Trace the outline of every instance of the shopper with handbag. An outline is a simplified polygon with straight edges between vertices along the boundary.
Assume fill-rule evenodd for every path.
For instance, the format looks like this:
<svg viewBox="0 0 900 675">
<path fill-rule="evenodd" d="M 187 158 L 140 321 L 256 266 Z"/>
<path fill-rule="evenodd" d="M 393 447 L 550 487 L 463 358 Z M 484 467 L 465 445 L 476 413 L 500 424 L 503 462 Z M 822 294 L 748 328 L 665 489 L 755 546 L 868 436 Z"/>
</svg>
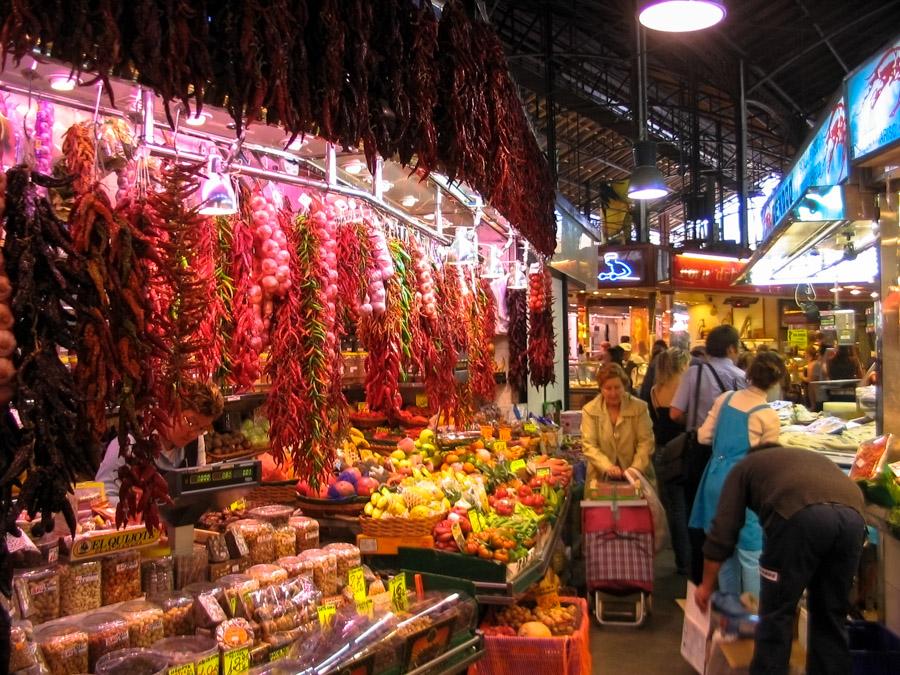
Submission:
<svg viewBox="0 0 900 675">
<path fill-rule="evenodd" d="M 587 485 L 591 485 L 593 481 L 624 480 L 624 471 L 632 467 L 646 476 L 651 466 L 651 457 L 655 449 L 652 425 L 647 404 L 628 392 L 629 380 L 623 368 L 617 364 L 611 363 L 598 368 L 597 379 L 600 393 L 583 408 L 581 431 L 583 452 L 587 462 Z"/>
<path fill-rule="evenodd" d="M 723 392 L 746 388 L 745 374 L 735 364 L 739 355 L 740 337 L 733 326 L 723 324 L 712 329 L 706 337 L 706 360 L 691 365 L 682 378 L 670 407 L 671 419 L 685 424 L 685 432 L 666 445 L 657 465 L 666 468 L 667 477 L 672 476 L 682 479 L 687 515 L 691 512 L 696 492 L 712 450 L 710 445 L 699 443 L 696 437 L 696 431 L 705 420 L 716 398 Z M 697 584 L 702 577 L 702 548 L 705 535 L 702 529 L 689 531 L 691 547 L 690 577 Z"/>
<path fill-rule="evenodd" d="M 746 389 L 724 393 L 718 397 L 697 435 L 699 443 L 712 443 L 712 455 L 706 467 L 694 502 L 689 524 L 708 533 L 717 507 L 725 480 L 732 467 L 745 456 L 751 448 L 777 443 L 780 432 L 779 415 L 767 403 L 767 391 L 782 381 L 787 370 L 779 354 L 769 351 L 758 354 L 751 364 L 747 374 L 749 385 Z M 762 547 L 762 530 L 756 515 L 748 511 L 734 554 L 722 564 L 719 574 L 719 590 L 737 595 L 747 591 L 758 597 L 760 588 L 758 562 Z"/>
<path fill-rule="evenodd" d="M 673 348 L 662 351 L 655 359 L 655 383 L 649 391 L 650 411 L 657 451 L 682 433 L 684 427 L 670 418 L 669 409 L 682 376 L 688 366 L 690 358 L 687 352 L 678 348 Z M 679 476 L 663 476 L 657 467 L 657 476 L 659 496 L 665 510 L 678 574 L 686 575 L 690 566 L 690 544 L 687 525 L 688 514 L 684 494 L 683 482 Z"/>
</svg>

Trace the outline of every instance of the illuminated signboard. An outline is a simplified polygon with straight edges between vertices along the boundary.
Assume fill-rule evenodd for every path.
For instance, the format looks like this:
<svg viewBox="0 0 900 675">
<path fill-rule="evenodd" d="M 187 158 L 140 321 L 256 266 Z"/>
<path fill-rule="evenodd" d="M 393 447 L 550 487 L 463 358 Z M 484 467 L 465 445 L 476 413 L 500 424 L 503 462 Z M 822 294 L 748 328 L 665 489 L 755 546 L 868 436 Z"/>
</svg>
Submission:
<svg viewBox="0 0 900 675">
<path fill-rule="evenodd" d="M 767 238 L 778 224 L 783 220 L 807 192 L 810 188 L 815 187 L 838 185 L 847 179 L 848 173 L 847 138 L 847 123 L 844 99 L 840 98 L 834 105 L 790 170 L 762 208 L 763 237 Z"/>
<path fill-rule="evenodd" d="M 792 218 L 796 221 L 820 221 L 839 220 L 845 218 L 845 206 L 842 186 L 811 187 L 797 204 L 793 211 Z"/>
<path fill-rule="evenodd" d="M 723 289 L 729 289 L 742 272 L 746 263 L 735 260 L 712 258 L 704 258 L 682 255 L 674 256 L 672 280 L 674 287 L 681 289 L 703 289 L 708 290 Z"/>
<path fill-rule="evenodd" d="M 900 37 L 883 52 L 869 61 L 847 79 L 848 118 L 850 141 L 850 156 L 856 160 L 882 149 L 900 139 Z"/>
<path fill-rule="evenodd" d="M 653 269 L 649 267 L 648 263 L 652 264 L 651 253 L 646 246 L 638 245 L 633 247 L 621 247 L 610 249 L 605 247 L 601 249 L 597 277 L 597 286 L 603 288 L 615 288 L 622 287 L 652 285 L 652 280 L 648 278 L 648 268 L 652 276 Z"/>
</svg>

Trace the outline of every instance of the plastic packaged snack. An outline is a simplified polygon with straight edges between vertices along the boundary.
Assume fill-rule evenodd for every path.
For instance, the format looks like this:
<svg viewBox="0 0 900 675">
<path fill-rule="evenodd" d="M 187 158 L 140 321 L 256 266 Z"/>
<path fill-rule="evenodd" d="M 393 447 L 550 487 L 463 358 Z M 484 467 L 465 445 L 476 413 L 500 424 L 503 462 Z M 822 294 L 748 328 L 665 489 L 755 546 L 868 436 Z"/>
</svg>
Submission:
<svg viewBox="0 0 900 675">
<path fill-rule="evenodd" d="M 337 556 L 332 552 L 325 551 L 321 549 L 309 549 L 299 554 L 301 558 L 311 563 L 313 567 L 313 580 L 316 586 L 323 595 L 328 596 L 335 595 L 338 591 L 337 566 Z"/>
<path fill-rule="evenodd" d="M 151 602 L 143 600 L 134 600 L 122 604 L 116 611 L 126 620 L 128 625 L 131 647 L 149 647 L 157 641 L 165 637 L 163 611 L 159 606 Z"/>
<path fill-rule="evenodd" d="M 193 673 L 218 673 L 220 658 L 217 642 L 213 638 L 201 636 L 186 636 L 165 638 L 154 645 L 152 649 L 166 656 L 170 667 L 189 665 L 194 665 Z"/>
<path fill-rule="evenodd" d="M 98 660 L 107 654 L 130 647 L 130 639 L 127 621 L 118 614 L 111 612 L 97 612 L 87 616 L 80 624 L 88 635 L 89 669 L 93 671 Z"/>
<path fill-rule="evenodd" d="M 260 589 L 260 585 L 258 580 L 245 574 L 234 574 L 222 577 L 219 581 L 223 591 L 223 606 L 229 617 L 234 618 L 241 616 L 250 609 L 250 594 Z"/>
<path fill-rule="evenodd" d="M 254 640 L 254 632 L 250 624 L 246 619 L 240 618 L 236 618 L 227 620 L 218 626 L 215 633 L 217 643 L 220 648 L 227 651 L 252 645 Z"/>
<path fill-rule="evenodd" d="M 253 564 L 261 564 L 273 562 L 275 558 L 274 529 L 271 524 L 254 519 L 243 519 L 230 524 L 228 528 L 242 535 L 247 545 L 250 558 Z"/>
<path fill-rule="evenodd" d="M 222 563 L 228 561 L 230 557 L 227 543 L 224 535 L 220 534 L 207 538 L 206 545 L 210 563 Z"/>
<path fill-rule="evenodd" d="M 287 524 L 294 510 L 293 507 L 277 504 L 256 507 L 248 512 L 249 517 L 268 523 L 276 527 Z"/>
<path fill-rule="evenodd" d="M 30 619 L 36 625 L 59 617 L 60 609 L 60 591 L 59 568 L 55 565 L 36 568 L 20 573 L 19 576 L 25 581 L 31 600 L 33 612 Z"/>
<path fill-rule="evenodd" d="M 72 675 L 86 672 L 88 668 L 88 634 L 76 626 L 56 623 L 40 627 L 35 630 L 35 639 L 43 656 L 49 675 Z"/>
<path fill-rule="evenodd" d="M 275 527 L 274 532 L 274 542 L 275 554 L 277 558 L 293 555 L 297 552 L 296 543 L 296 536 L 294 528 L 286 523 Z"/>
<path fill-rule="evenodd" d="M 194 597 L 189 593 L 182 591 L 175 591 L 151 598 L 154 603 L 160 606 L 163 612 L 163 621 L 165 637 L 192 635 L 195 629 L 194 614 Z"/>
<path fill-rule="evenodd" d="M 157 557 L 149 558 L 141 560 L 141 585 L 143 593 L 149 597 L 174 590 L 174 570 L 173 559 L 169 554 Z"/>
<path fill-rule="evenodd" d="M 274 564 L 261 564 L 252 566 L 247 572 L 247 576 L 257 580 L 260 588 L 264 588 L 286 582 L 288 579 L 288 573 L 281 567 Z"/>
<path fill-rule="evenodd" d="M 333 543 L 326 546 L 321 550 L 334 553 L 337 559 L 337 575 L 339 587 L 343 588 L 347 584 L 348 578 L 348 573 L 350 569 L 361 565 L 361 554 L 359 548 L 352 544 L 346 543 Z"/>
<path fill-rule="evenodd" d="M 885 459 L 889 454 L 889 450 L 892 446 L 894 441 L 892 433 L 862 442 L 859 446 L 853 464 L 850 469 L 849 476 L 852 480 L 867 480 L 875 478 L 882 470 Z"/>
<path fill-rule="evenodd" d="M 140 560 L 139 551 L 124 551 L 105 556 L 101 560 L 101 571 L 102 605 L 109 605 L 137 598 L 141 595 Z"/>
<path fill-rule="evenodd" d="M 65 590 L 60 595 L 60 615 L 65 616 L 78 614 L 100 608 L 102 601 L 101 574 L 101 562 L 96 560 L 82 562 L 74 561 L 62 564 L 60 568 L 60 588 Z"/>
<path fill-rule="evenodd" d="M 286 571 L 289 579 L 293 579 L 302 575 L 306 575 L 312 577 L 313 564 L 308 560 L 304 560 L 301 556 L 286 556 L 276 560 L 275 563 Z"/>
<path fill-rule="evenodd" d="M 33 629 L 30 622 L 20 621 L 13 621 L 10 632 L 10 654 L 9 671 L 14 672 L 34 667 L 38 664 L 37 646 L 34 641 Z"/>
<path fill-rule="evenodd" d="M 168 660 L 164 655 L 154 650 L 137 648 L 130 648 L 111 653 L 103 657 L 98 663 L 95 669 L 96 675 L 158 675 L 167 672 Z"/>
<path fill-rule="evenodd" d="M 194 543 L 191 555 L 183 555 L 175 556 L 175 587 L 180 589 L 186 586 L 197 582 L 208 581 L 208 575 L 209 557 L 207 547 L 204 545 Z"/>
<path fill-rule="evenodd" d="M 319 546 L 320 530 L 318 521 L 302 515 L 293 515 L 288 522 L 290 526 L 294 529 L 296 536 L 296 549 L 298 553 L 306 550 L 318 548 Z"/>
<path fill-rule="evenodd" d="M 193 612 L 195 624 L 198 630 L 202 628 L 209 630 L 217 626 L 227 618 L 221 604 L 212 593 L 202 593 L 194 596 Z"/>
</svg>

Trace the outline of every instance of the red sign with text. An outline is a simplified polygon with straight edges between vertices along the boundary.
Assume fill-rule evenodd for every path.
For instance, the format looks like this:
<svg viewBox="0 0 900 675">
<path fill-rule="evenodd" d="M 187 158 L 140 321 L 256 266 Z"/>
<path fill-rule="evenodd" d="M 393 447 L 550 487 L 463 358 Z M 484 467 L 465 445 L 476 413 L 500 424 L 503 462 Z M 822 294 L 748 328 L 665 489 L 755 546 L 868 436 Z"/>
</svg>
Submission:
<svg viewBox="0 0 900 675">
<path fill-rule="evenodd" d="M 680 255 L 674 256 L 672 281 L 675 288 L 682 289 L 728 290 L 744 269 L 745 264 L 737 261 L 697 258 Z"/>
</svg>

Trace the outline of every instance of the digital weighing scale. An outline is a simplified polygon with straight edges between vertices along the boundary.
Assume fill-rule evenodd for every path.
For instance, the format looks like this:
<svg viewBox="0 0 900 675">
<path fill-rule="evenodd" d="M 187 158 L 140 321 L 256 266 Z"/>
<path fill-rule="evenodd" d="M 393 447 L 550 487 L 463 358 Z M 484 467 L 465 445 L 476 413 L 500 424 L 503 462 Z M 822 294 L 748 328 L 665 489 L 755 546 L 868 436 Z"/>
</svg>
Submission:
<svg viewBox="0 0 900 675">
<path fill-rule="evenodd" d="M 210 509 L 221 509 L 238 500 L 259 484 L 261 479 L 261 462 L 257 460 L 243 460 L 176 469 L 161 472 L 167 483 L 173 503 L 160 508 L 161 519 L 165 522 L 172 555 L 193 555 L 194 525 L 203 513 Z"/>
</svg>

